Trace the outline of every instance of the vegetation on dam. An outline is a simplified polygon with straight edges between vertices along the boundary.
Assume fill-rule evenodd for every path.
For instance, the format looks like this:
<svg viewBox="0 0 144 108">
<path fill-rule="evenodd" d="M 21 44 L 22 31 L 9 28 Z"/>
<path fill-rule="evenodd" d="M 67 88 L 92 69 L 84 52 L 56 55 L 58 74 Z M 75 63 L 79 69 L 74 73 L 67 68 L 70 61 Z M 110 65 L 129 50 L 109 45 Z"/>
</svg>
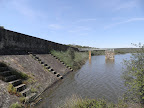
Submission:
<svg viewBox="0 0 144 108">
<path fill-rule="evenodd" d="M 88 58 L 88 52 L 78 52 L 73 50 L 73 49 L 70 48 L 66 51 L 60 51 L 52 50 L 51 53 L 55 56 L 61 60 L 66 64 L 75 70 L 79 69 L 85 62 Z"/>
</svg>

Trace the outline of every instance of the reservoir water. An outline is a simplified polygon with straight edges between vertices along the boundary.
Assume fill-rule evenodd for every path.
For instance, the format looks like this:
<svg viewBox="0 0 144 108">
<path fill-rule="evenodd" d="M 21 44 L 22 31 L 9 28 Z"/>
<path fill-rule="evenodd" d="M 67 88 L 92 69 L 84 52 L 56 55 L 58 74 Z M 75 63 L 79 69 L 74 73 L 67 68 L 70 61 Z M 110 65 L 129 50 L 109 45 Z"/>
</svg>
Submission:
<svg viewBox="0 0 144 108">
<path fill-rule="evenodd" d="M 122 63 L 124 59 L 129 59 L 131 54 L 122 54 L 120 55 L 115 55 L 115 60 L 105 60 L 105 56 L 104 55 L 96 56 L 92 56 L 91 61 L 87 60 L 87 62 L 83 65 L 81 69 L 75 72 L 72 72 L 66 76 L 63 80 L 59 81 L 55 86 L 50 89 L 47 90 L 42 96 L 43 99 L 42 102 L 36 107 L 41 108 L 56 108 L 57 105 L 63 104 L 63 101 L 68 99 L 69 98 L 73 95 L 76 95 L 81 97 L 82 98 L 88 98 L 93 99 L 104 98 L 108 101 L 112 102 L 117 103 L 118 99 L 122 97 L 124 92 L 126 91 L 126 89 L 124 85 L 124 82 L 121 77 L 123 71 L 122 67 L 124 67 Z"/>
</svg>

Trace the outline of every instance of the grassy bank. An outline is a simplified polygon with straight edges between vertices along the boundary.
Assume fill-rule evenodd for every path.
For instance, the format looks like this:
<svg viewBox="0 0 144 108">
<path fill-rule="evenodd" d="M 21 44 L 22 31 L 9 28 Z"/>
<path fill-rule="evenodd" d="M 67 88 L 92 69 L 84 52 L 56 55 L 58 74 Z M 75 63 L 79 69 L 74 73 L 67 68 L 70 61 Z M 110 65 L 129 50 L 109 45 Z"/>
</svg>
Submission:
<svg viewBox="0 0 144 108">
<path fill-rule="evenodd" d="M 118 48 L 114 50 L 115 54 L 120 54 L 133 53 L 139 53 L 140 51 L 140 49 L 138 48 Z M 97 55 L 105 55 L 105 51 L 93 51 L 91 52 L 92 56 Z"/>
<path fill-rule="evenodd" d="M 75 70 L 79 69 L 85 62 L 88 58 L 88 52 L 77 52 L 71 49 L 66 50 L 68 51 L 58 51 L 52 50 L 51 53 L 61 60 L 66 64 Z"/>
<path fill-rule="evenodd" d="M 86 99 L 88 98 L 83 99 L 75 95 L 74 94 L 71 98 L 67 98 L 63 103 L 63 104 L 58 105 L 57 108 L 143 108 L 139 105 L 141 104 L 131 103 L 126 103 L 123 101 L 122 100 L 120 101 L 116 104 L 111 103 L 106 101 L 107 100 L 101 99 L 96 99 L 98 100 L 94 99 Z"/>
</svg>

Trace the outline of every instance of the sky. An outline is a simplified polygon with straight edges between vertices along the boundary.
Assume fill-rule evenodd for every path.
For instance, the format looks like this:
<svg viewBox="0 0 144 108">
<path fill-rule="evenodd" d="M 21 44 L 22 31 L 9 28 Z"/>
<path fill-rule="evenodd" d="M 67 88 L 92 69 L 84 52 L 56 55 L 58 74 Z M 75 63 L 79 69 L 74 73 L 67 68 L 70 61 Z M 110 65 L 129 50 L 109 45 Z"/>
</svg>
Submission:
<svg viewBox="0 0 144 108">
<path fill-rule="evenodd" d="M 6 29 L 26 34 L 55 42 L 65 44 L 71 44 L 87 46 L 99 48 L 112 48 L 135 47 L 131 43 L 137 44 L 140 43 L 144 44 L 144 0 L 0 0 L 0 26 L 4 26 Z"/>
</svg>

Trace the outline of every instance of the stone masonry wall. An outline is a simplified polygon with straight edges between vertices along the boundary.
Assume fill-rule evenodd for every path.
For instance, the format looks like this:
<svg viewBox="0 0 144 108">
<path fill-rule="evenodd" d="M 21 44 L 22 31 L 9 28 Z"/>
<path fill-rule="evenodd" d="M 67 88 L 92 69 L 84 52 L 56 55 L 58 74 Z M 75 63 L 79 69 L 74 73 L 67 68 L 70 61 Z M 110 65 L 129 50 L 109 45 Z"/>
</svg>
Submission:
<svg viewBox="0 0 144 108">
<path fill-rule="evenodd" d="M 30 51 L 28 52 L 43 53 L 47 53 L 51 50 L 57 50 L 64 51 L 68 49 L 70 47 L 62 44 L 61 44 L 46 40 L 34 37 L 20 33 L 4 29 L 0 28 L 0 54 L 6 54 L 10 53 L 13 54 L 15 52 L 26 52 Z M 72 48 L 77 51 L 79 50 L 76 48 Z"/>
</svg>

